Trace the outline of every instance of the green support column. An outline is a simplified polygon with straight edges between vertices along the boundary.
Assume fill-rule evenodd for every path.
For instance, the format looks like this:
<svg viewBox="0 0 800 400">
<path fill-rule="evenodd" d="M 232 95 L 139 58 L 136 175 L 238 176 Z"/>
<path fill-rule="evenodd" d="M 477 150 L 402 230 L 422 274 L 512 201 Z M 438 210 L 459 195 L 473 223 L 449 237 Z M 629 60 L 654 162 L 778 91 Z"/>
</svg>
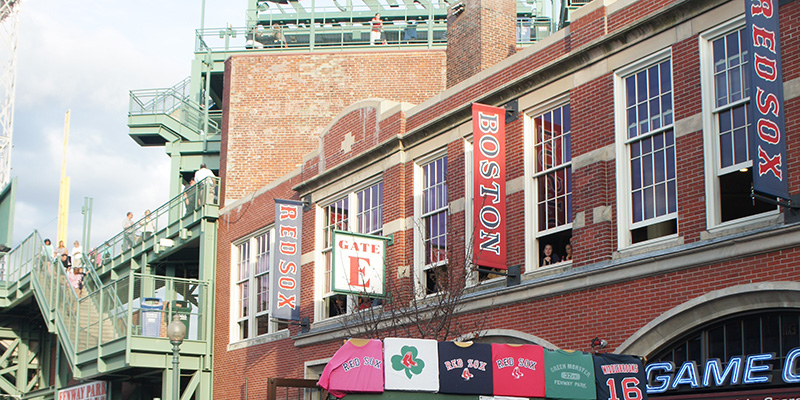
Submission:
<svg viewBox="0 0 800 400">
<path fill-rule="evenodd" d="M 206 371 L 202 371 L 200 377 L 201 380 L 196 389 L 194 399 L 197 400 L 207 400 L 212 399 L 212 375 L 210 370 Z"/>
<path fill-rule="evenodd" d="M 192 62 L 191 68 L 190 91 L 195 97 L 191 99 L 198 104 L 203 104 L 202 94 L 203 88 L 203 80 L 204 62 L 205 54 L 198 54 Z"/>
<path fill-rule="evenodd" d="M 171 162 L 170 169 L 170 186 L 169 197 L 172 198 L 176 196 L 182 192 L 181 167 L 181 163 L 182 159 L 180 151 L 180 142 L 176 141 L 174 142 L 166 143 L 166 152 L 170 157 Z M 175 219 L 170 218 L 170 222 Z"/>
<path fill-rule="evenodd" d="M 20 325 L 20 342 L 17 348 L 17 365 L 16 388 L 21 393 L 27 393 L 26 387 L 28 382 L 28 375 L 30 335 L 30 327 L 26 321 Z"/>
<path fill-rule="evenodd" d="M 171 361 L 163 371 L 162 374 L 162 385 L 161 398 L 165 400 L 168 399 L 172 400 L 172 372 Z M 171 353 L 169 357 L 171 360 Z"/>
</svg>

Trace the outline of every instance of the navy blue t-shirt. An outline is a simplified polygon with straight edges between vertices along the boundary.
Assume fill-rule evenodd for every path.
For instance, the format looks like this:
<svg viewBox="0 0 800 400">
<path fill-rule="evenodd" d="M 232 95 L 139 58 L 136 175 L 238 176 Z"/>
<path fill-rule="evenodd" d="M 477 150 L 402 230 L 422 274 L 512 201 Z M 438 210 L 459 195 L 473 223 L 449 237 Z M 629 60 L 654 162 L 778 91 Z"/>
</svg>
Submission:
<svg viewBox="0 0 800 400">
<path fill-rule="evenodd" d="M 492 353 L 490 344 L 462 342 L 438 342 L 439 360 L 439 378 L 440 382 L 439 393 L 493 395 Z"/>
<path fill-rule="evenodd" d="M 646 385 L 646 378 L 642 361 L 638 357 L 627 355 L 605 353 L 593 355 L 596 384 L 596 399 L 642 400 L 647 400 Z M 613 397 L 611 394 L 611 389 L 616 393 Z"/>
</svg>

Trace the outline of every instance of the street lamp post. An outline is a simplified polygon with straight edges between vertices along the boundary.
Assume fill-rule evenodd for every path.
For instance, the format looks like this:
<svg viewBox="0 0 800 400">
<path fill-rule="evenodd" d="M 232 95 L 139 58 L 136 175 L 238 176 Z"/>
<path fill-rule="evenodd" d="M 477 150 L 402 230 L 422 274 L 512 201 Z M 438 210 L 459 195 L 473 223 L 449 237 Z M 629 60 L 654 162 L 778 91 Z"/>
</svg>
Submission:
<svg viewBox="0 0 800 400">
<path fill-rule="evenodd" d="M 172 400 L 179 400 L 180 388 L 180 380 L 179 357 L 180 346 L 185 338 L 186 332 L 186 327 L 181 320 L 179 315 L 175 314 L 171 322 L 167 327 L 167 336 L 170 340 L 170 343 L 174 346 L 172 347 L 173 357 L 173 393 Z"/>
</svg>

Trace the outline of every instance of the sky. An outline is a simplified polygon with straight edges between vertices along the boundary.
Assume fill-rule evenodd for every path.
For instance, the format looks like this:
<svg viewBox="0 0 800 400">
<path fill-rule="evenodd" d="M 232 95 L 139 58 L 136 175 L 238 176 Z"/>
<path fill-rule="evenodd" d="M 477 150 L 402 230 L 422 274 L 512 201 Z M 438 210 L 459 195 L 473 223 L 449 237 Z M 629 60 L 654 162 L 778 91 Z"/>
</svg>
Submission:
<svg viewBox="0 0 800 400">
<path fill-rule="evenodd" d="M 168 201 L 169 159 L 162 147 L 142 148 L 128 136 L 127 115 L 130 90 L 170 87 L 190 75 L 194 44 L 194 30 L 199 28 L 201 19 L 201 0 L 139 0 L 134 2 L 114 0 L 24 0 L 21 8 L 17 56 L 16 102 L 11 160 L 11 176 L 18 180 L 13 238 L 15 246 L 37 229 L 42 237 L 56 238 L 60 174 L 62 160 L 65 111 L 71 110 L 67 163 L 67 173 L 71 181 L 67 239 L 69 243 L 81 239 L 83 222 L 82 208 L 85 196 L 93 198 L 90 247 L 95 247 L 122 230 L 122 221 L 128 211 L 132 211 L 137 220 L 147 208 L 153 210 Z M 206 28 L 221 27 L 229 23 L 236 27 L 245 25 L 246 0 L 206 0 Z"/>
</svg>

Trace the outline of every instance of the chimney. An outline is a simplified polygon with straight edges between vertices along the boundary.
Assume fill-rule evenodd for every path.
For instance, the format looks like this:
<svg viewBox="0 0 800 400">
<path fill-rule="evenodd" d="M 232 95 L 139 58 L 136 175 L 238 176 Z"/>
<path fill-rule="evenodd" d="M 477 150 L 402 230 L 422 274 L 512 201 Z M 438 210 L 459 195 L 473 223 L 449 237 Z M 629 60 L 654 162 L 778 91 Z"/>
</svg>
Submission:
<svg viewBox="0 0 800 400">
<path fill-rule="evenodd" d="M 447 30 L 447 88 L 451 87 L 515 53 L 516 49 L 516 4 L 514 0 L 450 0 L 450 7 L 448 11 Z"/>
</svg>

